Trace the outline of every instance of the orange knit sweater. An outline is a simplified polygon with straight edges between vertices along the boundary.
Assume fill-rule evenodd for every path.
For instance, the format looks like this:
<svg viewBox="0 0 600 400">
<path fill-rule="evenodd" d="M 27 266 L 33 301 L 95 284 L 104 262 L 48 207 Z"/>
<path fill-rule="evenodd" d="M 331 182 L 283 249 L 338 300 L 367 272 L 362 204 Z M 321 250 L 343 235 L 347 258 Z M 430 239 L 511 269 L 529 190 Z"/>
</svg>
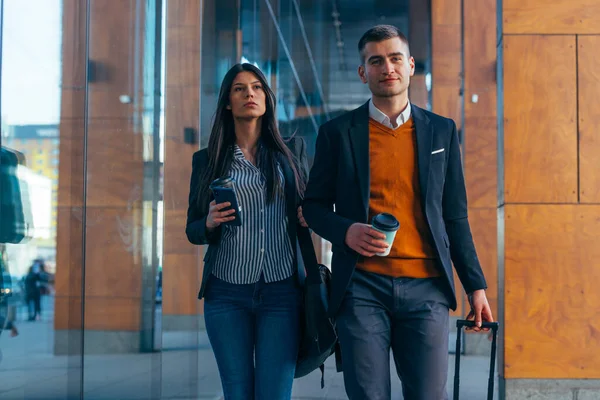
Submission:
<svg viewBox="0 0 600 400">
<path fill-rule="evenodd" d="M 400 221 L 400 228 L 397 233 L 390 254 L 386 257 L 374 256 L 370 258 L 360 258 L 357 268 L 371 272 L 396 277 L 405 277 L 422 278 L 440 276 L 436 261 L 437 256 L 432 244 L 432 238 L 421 205 L 421 196 L 418 177 L 415 126 L 412 118 L 395 130 L 387 127 L 370 118 L 369 125 L 370 163 L 370 183 L 369 224 L 375 215 L 384 211 L 393 215 Z"/>
</svg>

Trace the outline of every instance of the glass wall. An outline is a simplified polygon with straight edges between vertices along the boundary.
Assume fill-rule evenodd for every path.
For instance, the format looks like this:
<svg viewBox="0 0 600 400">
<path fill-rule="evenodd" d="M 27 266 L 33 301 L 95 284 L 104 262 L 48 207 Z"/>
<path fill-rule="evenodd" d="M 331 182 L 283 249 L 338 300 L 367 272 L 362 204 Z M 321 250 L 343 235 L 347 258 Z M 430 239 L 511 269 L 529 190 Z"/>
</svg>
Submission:
<svg viewBox="0 0 600 400">
<path fill-rule="evenodd" d="M 202 143 L 206 143 L 218 92 L 218 85 L 232 63 L 241 61 L 253 63 L 266 74 L 277 96 L 280 128 L 284 136 L 301 135 L 308 140 L 310 149 L 314 148 L 314 141 L 319 125 L 328 120 L 363 104 L 369 97 L 368 89 L 358 78 L 357 69 L 359 62 L 357 47 L 358 41 L 364 32 L 377 23 L 393 24 L 401 29 L 414 43 L 414 53 L 417 65 L 415 91 L 425 92 L 414 96 L 416 103 L 430 109 L 425 78 L 429 74 L 430 30 L 428 1 L 410 1 L 344 0 L 322 1 L 282 0 L 223 0 L 210 5 L 206 1 L 202 29 L 202 127 L 204 133 Z M 412 14 L 414 25 L 409 22 Z"/>
<path fill-rule="evenodd" d="M 4 328 L 0 333 L 0 397 L 10 399 L 44 398 L 44 392 L 51 392 L 55 398 L 70 398 L 80 392 L 82 381 L 82 350 L 76 343 L 81 343 L 81 322 L 77 330 L 69 331 L 60 339 L 66 344 L 73 343 L 72 347 L 56 352 L 56 338 L 59 309 L 69 310 L 71 317 L 82 320 L 81 295 L 73 296 L 73 303 L 67 308 L 57 300 L 58 275 L 70 268 L 59 263 L 58 248 L 63 245 L 63 251 L 81 252 L 81 236 L 73 240 L 63 234 L 60 212 L 59 188 L 61 172 L 62 151 L 67 142 L 61 129 L 63 99 L 62 95 L 64 62 L 63 55 L 63 2 L 59 0 L 17 1 L 2 1 L 2 42 L 0 111 L 1 117 L 0 256 L 2 272 L 2 315 L 0 321 Z M 79 280 L 72 279 L 73 289 L 79 292 L 83 284 L 81 277 L 82 263 L 78 263 Z"/>
<path fill-rule="evenodd" d="M 422 18 L 423 1 L 337 0 L 0 0 L 1 47 L 0 104 L 1 124 L 0 211 L 0 399 L 203 399 L 216 399 L 222 395 L 216 364 L 205 332 L 202 303 L 196 298 L 203 266 L 203 249 L 189 244 L 184 234 L 192 154 L 207 144 L 221 79 L 234 62 L 252 62 L 266 74 L 278 100 L 277 116 L 283 136 L 299 135 L 306 139 L 311 158 L 319 125 L 366 102 L 370 93 L 359 80 L 357 42 L 363 32 L 376 23 L 391 23 L 408 33 L 419 68 L 410 95 L 415 103 L 429 107 L 429 10 Z M 295 381 L 294 396 L 299 398 L 344 397 L 342 375 L 336 374 L 330 359 L 326 373 L 327 387 L 321 391 L 319 372 Z M 329 244 L 316 240 L 324 263 L 329 264 Z"/>
</svg>

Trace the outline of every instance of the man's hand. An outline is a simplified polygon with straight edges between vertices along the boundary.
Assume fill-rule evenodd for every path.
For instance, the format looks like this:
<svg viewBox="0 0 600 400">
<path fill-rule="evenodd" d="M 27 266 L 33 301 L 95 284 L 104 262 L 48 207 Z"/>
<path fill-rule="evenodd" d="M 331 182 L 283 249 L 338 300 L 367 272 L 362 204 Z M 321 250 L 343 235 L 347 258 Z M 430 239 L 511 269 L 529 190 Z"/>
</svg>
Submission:
<svg viewBox="0 0 600 400">
<path fill-rule="evenodd" d="M 482 322 L 494 322 L 491 310 L 484 289 L 480 289 L 475 291 L 468 295 L 469 305 L 470 303 L 471 310 L 466 319 L 469 320 L 475 320 L 476 327 L 472 328 L 465 328 L 468 330 L 474 330 L 475 332 L 479 332 L 483 329 L 481 329 Z M 484 331 L 489 331 L 489 328 L 485 328 Z"/>
<path fill-rule="evenodd" d="M 366 257 L 371 257 L 378 253 L 382 253 L 386 251 L 388 247 L 387 243 L 385 241 L 386 235 L 372 228 L 370 225 L 358 223 L 353 223 L 346 232 L 345 243 L 353 250 Z"/>
<path fill-rule="evenodd" d="M 307 228 L 308 226 L 308 225 L 303 216 L 302 209 L 302 208 L 300 205 L 297 210 L 297 216 L 299 224 L 303 227 Z"/>
</svg>

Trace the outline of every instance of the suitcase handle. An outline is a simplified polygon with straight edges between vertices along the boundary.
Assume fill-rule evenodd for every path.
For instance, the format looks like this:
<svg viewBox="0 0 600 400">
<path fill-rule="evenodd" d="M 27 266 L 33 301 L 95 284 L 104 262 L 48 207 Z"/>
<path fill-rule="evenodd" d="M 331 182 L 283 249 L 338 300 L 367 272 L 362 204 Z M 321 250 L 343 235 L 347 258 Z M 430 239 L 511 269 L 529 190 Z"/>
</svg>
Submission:
<svg viewBox="0 0 600 400">
<path fill-rule="evenodd" d="M 475 322 L 471 320 L 457 320 L 456 325 L 458 330 L 457 335 L 455 357 L 454 386 L 453 400 L 459 400 L 460 370 L 460 357 L 461 347 L 462 327 L 475 327 Z M 487 400 L 493 400 L 494 389 L 495 367 L 497 340 L 497 335 L 499 326 L 499 322 L 483 322 L 481 328 L 487 328 L 491 329 L 493 334 L 492 341 L 490 363 L 490 373 L 488 379 L 488 387 Z"/>
<path fill-rule="evenodd" d="M 467 327 L 472 328 L 476 326 L 475 321 L 471 320 L 457 320 L 456 325 L 459 330 L 464 327 Z M 485 328 L 494 330 L 498 331 L 499 323 L 497 322 L 482 322 L 482 324 L 481 328 Z"/>
</svg>

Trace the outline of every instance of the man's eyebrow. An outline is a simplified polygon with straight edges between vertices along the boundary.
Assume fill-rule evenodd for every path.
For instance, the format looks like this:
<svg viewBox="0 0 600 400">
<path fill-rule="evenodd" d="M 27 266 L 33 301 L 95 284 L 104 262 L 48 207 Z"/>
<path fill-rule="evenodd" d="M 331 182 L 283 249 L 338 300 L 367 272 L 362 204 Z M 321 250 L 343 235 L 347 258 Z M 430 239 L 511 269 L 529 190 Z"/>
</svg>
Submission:
<svg viewBox="0 0 600 400">
<path fill-rule="evenodd" d="M 368 62 L 379 60 L 383 59 L 383 56 L 379 55 L 375 55 L 370 57 L 369 56 Z M 405 54 L 402 52 L 395 52 L 387 54 L 387 57 L 400 56 L 405 57 Z"/>
<path fill-rule="evenodd" d="M 406 55 L 402 52 L 392 52 L 394 53 L 390 53 L 386 56 L 390 57 L 395 56 L 400 56 L 404 57 Z"/>
</svg>

